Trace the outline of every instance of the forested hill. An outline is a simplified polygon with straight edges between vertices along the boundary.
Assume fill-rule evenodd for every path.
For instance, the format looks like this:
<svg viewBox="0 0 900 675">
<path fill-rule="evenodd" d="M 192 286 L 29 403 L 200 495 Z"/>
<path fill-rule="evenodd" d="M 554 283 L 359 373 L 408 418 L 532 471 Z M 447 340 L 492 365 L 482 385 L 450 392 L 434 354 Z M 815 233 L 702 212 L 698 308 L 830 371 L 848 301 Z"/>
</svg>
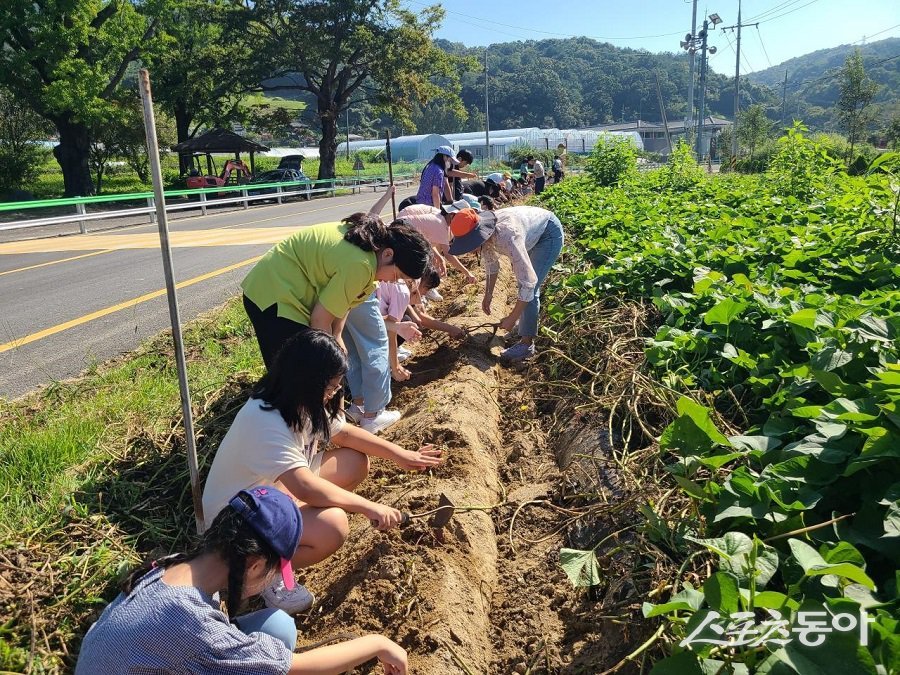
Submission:
<svg viewBox="0 0 900 675">
<path fill-rule="evenodd" d="M 488 48 L 491 126 L 497 128 L 513 128 L 530 126 L 573 127 L 636 119 L 661 120 L 655 81 L 657 75 L 669 119 L 681 119 L 685 115 L 688 83 L 689 61 L 686 53 L 652 53 L 640 50 L 623 49 L 587 38 L 501 43 Z M 462 125 L 467 129 L 483 129 L 484 81 L 483 72 L 464 73 L 462 96 L 470 118 Z M 707 97 L 708 111 L 712 114 L 730 117 L 733 113 L 733 84 L 730 78 L 710 72 Z M 450 53 L 470 56 L 483 64 L 485 48 L 468 48 L 461 44 L 439 41 L 440 45 Z M 774 92 L 750 84 L 745 96 L 748 104 L 751 100 L 774 99 Z M 431 106 L 423 112 L 422 121 L 440 116 L 439 106 Z M 449 126 L 452 119 L 442 119 Z"/>
<path fill-rule="evenodd" d="M 900 38 L 889 38 L 864 45 L 843 45 L 830 49 L 820 50 L 792 59 L 773 67 L 749 75 L 748 79 L 758 84 L 773 86 L 780 92 L 786 71 L 788 96 L 794 101 L 792 111 L 800 101 L 800 111 L 813 120 L 820 119 L 828 126 L 835 121 L 832 111 L 839 97 L 840 71 L 848 56 L 859 48 L 867 76 L 880 85 L 873 102 L 878 108 L 877 117 L 882 121 L 900 113 Z"/>
<path fill-rule="evenodd" d="M 655 78 L 657 75 L 669 120 L 684 118 L 688 85 L 688 58 L 686 52 L 657 53 L 621 48 L 586 38 L 565 39 L 501 43 L 488 47 L 488 67 L 490 75 L 490 112 L 492 128 L 514 128 L 532 126 L 567 128 L 636 119 L 660 121 Z M 811 53 L 742 79 L 742 109 L 753 103 L 763 103 L 770 118 L 777 121 L 781 115 L 783 70 L 788 69 L 787 119 L 799 117 L 814 129 L 835 129 L 834 105 L 837 99 L 839 78 L 826 76 L 836 74 L 854 47 L 846 46 Z M 881 85 L 875 101 L 879 104 L 876 124 L 880 126 L 900 110 L 900 59 L 882 61 L 900 53 L 900 38 L 891 38 L 860 47 L 868 75 Z M 438 102 L 427 106 L 415 117 L 419 131 L 444 131 L 476 130 L 484 127 L 484 71 L 463 73 L 462 97 L 469 114 L 468 120 L 460 120 Z M 710 114 L 733 117 L 733 77 L 710 71 L 707 89 L 707 109 Z M 484 62 L 484 48 L 467 48 L 463 44 L 438 41 L 445 50 Z M 734 55 L 726 48 L 710 58 L 711 68 L 730 73 Z"/>
<path fill-rule="evenodd" d="M 867 75 L 882 86 L 877 98 L 886 101 L 900 99 L 900 58 L 887 61 L 892 57 L 900 57 L 900 42 L 900 38 L 890 38 L 863 45 L 842 45 L 837 47 L 815 51 L 786 61 L 776 66 L 755 72 L 746 77 L 757 83 L 780 88 L 786 71 L 788 75 L 788 88 L 793 89 L 804 87 L 803 83 L 830 75 L 837 75 L 849 55 L 859 48 Z M 836 81 L 838 77 L 830 78 Z"/>
</svg>

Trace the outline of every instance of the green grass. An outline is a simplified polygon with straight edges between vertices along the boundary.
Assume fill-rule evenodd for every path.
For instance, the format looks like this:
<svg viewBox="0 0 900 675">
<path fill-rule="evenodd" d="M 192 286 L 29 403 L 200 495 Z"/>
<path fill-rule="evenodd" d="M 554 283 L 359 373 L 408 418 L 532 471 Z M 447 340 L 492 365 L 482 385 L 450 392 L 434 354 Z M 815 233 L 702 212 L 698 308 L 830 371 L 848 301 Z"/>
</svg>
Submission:
<svg viewBox="0 0 900 675">
<path fill-rule="evenodd" d="M 79 639 L 95 617 L 96 608 L 116 594 L 112 582 L 122 567 L 131 565 L 152 550 L 170 551 L 182 546 L 193 525 L 178 385 L 170 335 L 153 338 L 133 354 L 77 380 L 59 382 L 17 401 L 0 401 L 0 493 L 4 497 L 0 515 L 0 550 L 5 584 L 0 584 L 0 671 L 21 672 L 31 648 L 31 636 L 35 629 L 48 640 L 37 640 L 32 672 L 66 672 L 73 664 L 65 653 L 76 653 Z M 237 299 L 189 325 L 184 335 L 201 466 L 205 467 L 251 384 L 263 371 L 251 327 Z M 20 588 L 30 589 L 20 597 Z"/>
</svg>

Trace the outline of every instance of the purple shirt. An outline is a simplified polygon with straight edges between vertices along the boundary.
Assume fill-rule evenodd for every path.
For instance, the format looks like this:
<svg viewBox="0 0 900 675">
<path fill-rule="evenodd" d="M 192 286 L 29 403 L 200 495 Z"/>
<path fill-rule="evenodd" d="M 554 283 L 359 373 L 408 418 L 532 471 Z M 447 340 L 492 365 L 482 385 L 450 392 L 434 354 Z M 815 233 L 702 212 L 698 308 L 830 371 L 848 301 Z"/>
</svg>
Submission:
<svg viewBox="0 0 900 675">
<path fill-rule="evenodd" d="M 428 205 L 438 208 L 441 206 L 440 202 L 436 204 L 433 203 L 432 188 L 437 187 L 440 195 L 443 195 L 443 189 L 445 174 L 443 168 L 436 164 L 430 162 L 423 171 L 421 177 L 420 184 L 416 198 L 416 203 Z"/>
</svg>

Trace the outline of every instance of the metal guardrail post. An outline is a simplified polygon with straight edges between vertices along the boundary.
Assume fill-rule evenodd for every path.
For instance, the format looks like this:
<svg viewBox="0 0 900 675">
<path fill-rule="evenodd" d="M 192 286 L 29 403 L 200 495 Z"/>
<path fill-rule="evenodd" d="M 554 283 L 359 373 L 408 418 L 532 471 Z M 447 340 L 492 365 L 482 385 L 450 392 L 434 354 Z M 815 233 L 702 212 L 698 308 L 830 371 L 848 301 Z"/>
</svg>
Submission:
<svg viewBox="0 0 900 675">
<path fill-rule="evenodd" d="M 308 180 L 305 185 L 306 187 L 306 195 L 307 201 L 311 200 L 311 184 Z"/>
<path fill-rule="evenodd" d="M 155 210 L 155 199 L 152 197 L 148 197 L 147 200 L 148 207 L 152 209 L 149 215 L 150 219 L 150 223 L 153 224 L 157 222 Z"/>
<path fill-rule="evenodd" d="M 200 193 L 201 211 L 201 215 L 207 215 L 207 209 L 206 204 L 207 200 L 205 191 Z"/>
<path fill-rule="evenodd" d="M 336 181 L 335 179 L 331 179 L 331 196 L 334 197 L 336 193 L 335 190 L 335 185 Z"/>
<path fill-rule="evenodd" d="M 283 203 L 282 192 L 283 192 L 282 188 L 279 184 L 276 189 L 278 195 L 277 197 L 277 201 L 278 205 Z"/>
<path fill-rule="evenodd" d="M 84 203 L 79 203 L 75 205 L 76 207 L 76 211 L 78 215 L 86 215 L 86 209 Z M 79 220 L 79 224 L 80 234 L 87 234 L 86 224 L 85 220 Z"/>
<path fill-rule="evenodd" d="M 249 203 L 247 199 L 246 198 L 248 197 L 248 193 L 247 189 L 242 189 L 241 192 L 242 197 L 244 198 L 243 202 L 243 206 L 244 210 L 248 210 L 249 208 Z"/>
</svg>

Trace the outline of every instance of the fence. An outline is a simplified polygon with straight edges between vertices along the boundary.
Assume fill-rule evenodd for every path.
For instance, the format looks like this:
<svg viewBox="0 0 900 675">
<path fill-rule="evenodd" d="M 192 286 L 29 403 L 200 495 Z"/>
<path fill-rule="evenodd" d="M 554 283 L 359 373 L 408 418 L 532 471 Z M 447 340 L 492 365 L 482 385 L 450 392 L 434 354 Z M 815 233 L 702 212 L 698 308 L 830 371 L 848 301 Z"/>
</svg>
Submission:
<svg viewBox="0 0 900 675">
<path fill-rule="evenodd" d="M 310 198 L 314 195 L 328 193 L 334 196 L 337 190 L 361 191 L 370 187 L 374 190 L 388 185 L 387 177 L 365 177 L 361 178 L 342 178 L 274 183 L 252 184 L 195 189 L 172 190 L 165 193 L 167 213 L 198 208 L 202 215 L 206 215 L 209 207 L 232 204 L 242 204 L 244 209 L 248 209 L 251 202 L 275 199 L 280 205 L 285 198 L 296 197 Z M 54 216 L 30 218 L 0 223 L 0 231 L 14 230 L 72 223 L 78 223 L 80 232 L 86 234 L 88 222 L 110 219 L 147 215 L 151 223 L 155 221 L 155 200 L 152 192 L 117 195 L 108 195 L 7 203 L 0 203 L 0 217 L 4 212 L 33 211 L 74 207 L 74 213 Z M 145 201 L 146 206 L 88 212 L 87 205 L 111 203 Z M 394 184 L 410 184 L 414 178 L 414 174 L 394 176 Z M 240 193 L 240 196 L 226 196 L 230 193 Z M 172 197 L 180 200 L 169 202 Z"/>
</svg>

